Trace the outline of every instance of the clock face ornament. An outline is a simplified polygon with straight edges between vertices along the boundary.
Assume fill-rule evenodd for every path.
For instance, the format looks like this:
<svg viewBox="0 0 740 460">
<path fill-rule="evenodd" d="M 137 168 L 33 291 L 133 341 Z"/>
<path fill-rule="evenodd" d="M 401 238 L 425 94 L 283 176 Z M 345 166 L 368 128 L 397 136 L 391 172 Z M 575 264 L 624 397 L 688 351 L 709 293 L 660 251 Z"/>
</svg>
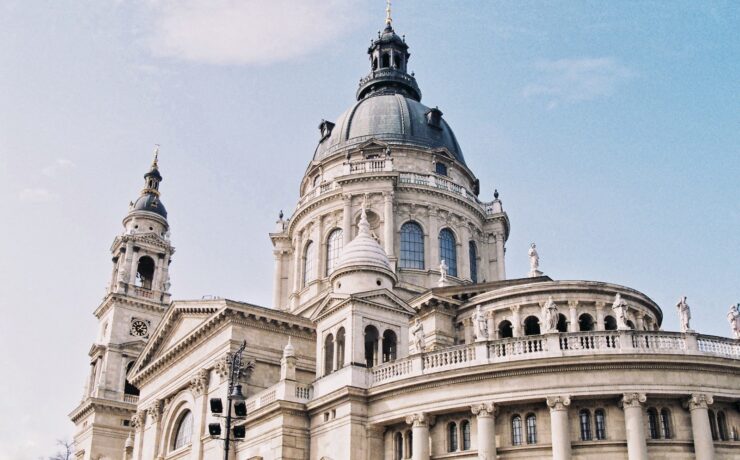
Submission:
<svg viewBox="0 0 740 460">
<path fill-rule="evenodd" d="M 136 318 L 133 318 L 131 323 L 130 334 L 137 337 L 144 337 L 148 336 L 149 321 L 144 320 Z"/>
</svg>

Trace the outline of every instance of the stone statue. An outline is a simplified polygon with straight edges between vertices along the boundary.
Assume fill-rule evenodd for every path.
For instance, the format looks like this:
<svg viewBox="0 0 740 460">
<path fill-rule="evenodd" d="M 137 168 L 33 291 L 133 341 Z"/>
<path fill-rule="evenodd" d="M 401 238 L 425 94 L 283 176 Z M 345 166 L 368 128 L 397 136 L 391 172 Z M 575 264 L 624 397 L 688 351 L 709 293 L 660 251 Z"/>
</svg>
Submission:
<svg viewBox="0 0 740 460">
<path fill-rule="evenodd" d="M 543 315 L 545 328 L 545 332 L 557 332 L 557 325 L 559 317 L 557 306 L 553 300 L 551 296 L 549 296 L 547 301 L 543 307 Z"/>
<path fill-rule="evenodd" d="M 727 316 L 732 331 L 735 339 L 740 339 L 740 304 L 731 306 Z"/>
<path fill-rule="evenodd" d="M 423 325 L 417 317 L 410 331 L 413 337 L 413 342 L 417 352 L 423 352 L 425 348 L 425 341 L 424 334 Z"/>
<path fill-rule="evenodd" d="M 531 242 L 530 248 L 528 252 L 530 263 L 530 268 L 529 277 L 536 277 L 544 275 L 539 269 L 539 257 L 538 253 L 536 249 L 536 244 Z"/>
<path fill-rule="evenodd" d="M 440 264 L 439 267 L 440 273 L 440 277 L 437 285 L 441 287 L 446 285 L 447 281 L 448 270 L 449 268 L 444 259 L 442 259 Z"/>
<path fill-rule="evenodd" d="M 474 329 L 475 340 L 479 341 L 482 340 L 486 340 L 488 337 L 488 332 L 487 321 L 484 314 L 481 309 L 481 305 L 478 305 L 475 312 L 473 313 L 472 318 Z"/>
<path fill-rule="evenodd" d="M 618 329 L 619 330 L 627 330 L 630 328 L 626 323 L 627 319 L 626 318 L 627 303 L 620 297 L 622 296 L 617 292 L 612 308 L 616 316 Z"/>
<path fill-rule="evenodd" d="M 126 269 L 124 269 L 119 272 L 119 274 L 118 281 L 122 283 L 127 283 L 129 280 L 129 275 Z"/>
<path fill-rule="evenodd" d="M 687 296 L 683 296 L 676 305 L 679 315 L 679 317 L 681 332 L 685 333 L 687 332 L 691 332 L 690 325 L 691 314 L 689 305 L 687 303 Z"/>
<path fill-rule="evenodd" d="M 169 274 L 168 274 L 166 279 L 164 283 L 163 282 L 163 287 L 165 292 L 169 292 L 170 286 L 171 288 L 171 283 Z"/>
</svg>

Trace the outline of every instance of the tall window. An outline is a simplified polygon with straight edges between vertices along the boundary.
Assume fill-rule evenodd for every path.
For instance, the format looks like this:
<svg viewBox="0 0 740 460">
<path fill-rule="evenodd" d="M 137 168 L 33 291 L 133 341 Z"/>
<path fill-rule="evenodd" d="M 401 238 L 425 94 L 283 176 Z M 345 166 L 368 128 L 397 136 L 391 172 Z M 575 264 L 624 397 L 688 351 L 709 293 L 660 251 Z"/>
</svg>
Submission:
<svg viewBox="0 0 740 460">
<path fill-rule="evenodd" d="M 456 249 L 456 244 L 455 237 L 451 230 L 445 228 L 439 232 L 440 261 L 444 260 L 448 267 L 448 274 L 452 276 L 457 276 Z"/>
<path fill-rule="evenodd" d="M 403 437 L 401 432 L 397 432 L 394 437 L 394 460 L 403 460 Z"/>
<path fill-rule="evenodd" d="M 462 450 L 469 450 L 471 447 L 471 436 L 470 423 L 467 419 L 461 422 L 462 444 Z"/>
<path fill-rule="evenodd" d="M 522 434 L 522 418 L 518 415 L 514 415 L 512 418 L 512 444 L 516 446 L 522 445 L 523 441 Z"/>
<path fill-rule="evenodd" d="M 602 409 L 597 409 L 595 412 L 595 424 L 596 432 L 595 432 L 597 440 L 605 440 L 606 438 L 605 415 L 605 411 Z"/>
<path fill-rule="evenodd" d="M 469 249 L 470 271 L 470 278 L 473 283 L 478 283 L 478 270 L 477 253 L 477 249 L 476 245 L 474 241 L 469 241 Z"/>
<path fill-rule="evenodd" d="M 315 270 L 315 246 L 313 242 L 309 241 L 306 246 L 304 251 L 303 272 L 303 283 L 305 287 L 308 283 L 316 278 Z"/>
<path fill-rule="evenodd" d="M 424 236 L 421 228 L 416 222 L 407 222 L 401 226 L 400 245 L 400 268 L 424 269 Z"/>
<path fill-rule="evenodd" d="M 584 409 L 580 411 L 579 415 L 580 425 L 580 433 L 582 441 L 588 441 L 592 440 L 591 423 L 590 411 Z"/>
<path fill-rule="evenodd" d="M 730 440 L 728 433 L 728 430 L 726 416 L 723 411 L 718 411 L 717 416 L 718 433 L 720 441 L 726 441 Z"/>
<path fill-rule="evenodd" d="M 527 444 L 537 444 L 537 435 L 536 418 L 535 414 L 530 414 L 526 416 L 527 434 Z"/>
<path fill-rule="evenodd" d="M 333 371 L 334 351 L 334 342 L 332 334 L 328 334 L 325 339 L 324 350 L 324 375 L 328 375 Z"/>
<path fill-rule="evenodd" d="M 382 350 L 383 354 L 382 359 L 383 362 L 387 362 L 395 360 L 397 356 L 397 338 L 395 333 L 391 330 L 385 330 L 383 334 L 383 339 Z"/>
<path fill-rule="evenodd" d="M 124 394 L 139 396 L 140 392 L 139 389 L 129 382 L 128 375 L 132 368 L 134 364 L 133 360 L 127 365 L 126 370 L 126 377 L 125 381 Z"/>
<path fill-rule="evenodd" d="M 647 412 L 648 416 L 648 424 L 649 434 L 651 439 L 659 439 L 659 433 L 657 419 L 657 411 L 651 407 Z"/>
<path fill-rule="evenodd" d="M 411 458 L 413 455 L 413 432 L 410 430 L 408 430 L 405 437 L 406 441 L 406 458 Z"/>
<path fill-rule="evenodd" d="M 457 427 L 456 423 L 452 422 L 447 425 L 448 437 L 448 452 L 453 452 L 457 451 L 458 447 L 457 431 Z"/>
<path fill-rule="evenodd" d="M 660 420 L 663 437 L 666 439 L 671 439 L 673 436 L 671 428 L 670 418 L 670 414 L 669 410 L 664 408 L 660 413 Z"/>
<path fill-rule="evenodd" d="M 336 344 L 337 364 L 337 368 L 342 368 L 344 364 L 345 358 L 345 331 L 343 327 L 338 330 L 336 337 Z"/>
<path fill-rule="evenodd" d="M 326 276 L 329 276 L 335 268 L 343 247 L 343 229 L 334 229 L 329 235 L 327 239 L 326 270 Z"/>
<path fill-rule="evenodd" d="M 715 441 L 719 439 L 717 425 L 717 421 L 716 416 L 714 411 L 710 409 L 708 412 L 709 417 L 710 427 L 712 438 Z"/>
<path fill-rule="evenodd" d="M 173 450 L 176 450 L 191 443 L 193 419 L 192 412 L 186 410 L 178 422 L 173 443 Z"/>
</svg>

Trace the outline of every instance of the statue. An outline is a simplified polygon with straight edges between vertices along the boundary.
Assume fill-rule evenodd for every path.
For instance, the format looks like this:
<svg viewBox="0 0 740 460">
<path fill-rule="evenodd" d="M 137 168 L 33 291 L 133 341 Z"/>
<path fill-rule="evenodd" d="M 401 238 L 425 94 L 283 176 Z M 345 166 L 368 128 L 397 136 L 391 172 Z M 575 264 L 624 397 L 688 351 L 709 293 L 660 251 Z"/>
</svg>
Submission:
<svg viewBox="0 0 740 460">
<path fill-rule="evenodd" d="M 732 305 L 728 313 L 727 318 L 729 322 L 735 339 L 740 339 L 740 304 Z"/>
<path fill-rule="evenodd" d="M 474 329 L 475 340 L 479 341 L 488 339 L 488 332 L 487 321 L 484 314 L 481 309 L 481 305 L 478 305 L 475 312 L 473 313 L 472 318 Z"/>
<path fill-rule="evenodd" d="M 688 332 L 693 332 L 690 328 L 690 318 L 691 320 L 690 308 L 686 301 L 688 297 L 682 296 L 676 305 L 679 315 L 679 317 L 681 332 L 685 333 Z"/>
<path fill-rule="evenodd" d="M 442 259 L 440 264 L 439 267 L 440 273 L 440 277 L 438 282 L 438 286 L 441 287 L 445 286 L 447 282 L 447 278 L 448 270 L 449 268 L 444 259 Z"/>
<path fill-rule="evenodd" d="M 413 341 L 416 351 L 420 353 L 424 351 L 425 347 L 425 340 L 424 335 L 423 324 L 416 317 L 414 324 L 410 330 L 413 337 Z"/>
<path fill-rule="evenodd" d="M 539 257 L 538 253 L 536 249 L 536 243 L 531 243 L 528 253 L 530 261 L 530 271 L 528 275 L 530 277 L 536 277 L 544 275 L 539 269 Z"/>
<path fill-rule="evenodd" d="M 553 300 L 551 296 L 549 296 L 547 301 L 543 307 L 543 313 L 545 328 L 545 332 L 549 333 L 553 332 L 557 332 L 557 327 L 559 316 L 557 306 Z"/>
<path fill-rule="evenodd" d="M 621 298 L 621 294 L 617 293 L 613 304 L 612 309 L 616 315 L 618 330 L 626 330 L 630 329 L 626 322 L 627 321 L 626 316 L 627 305 L 625 301 Z"/>
<path fill-rule="evenodd" d="M 129 275 L 126 269 L 124 269 L 119 272 L 119 274 L 118 281 L 121 283 L 127 283 L 129 280 Z"/>
<path fill-rule="evenodd" d="M 163 282 L 163 287 L 165 292 L 169 292 L 170 286 L 171 288 L 171 283 L 169 274 L 168 274 L 166 279 L 164 283 Z"/>
</svg>

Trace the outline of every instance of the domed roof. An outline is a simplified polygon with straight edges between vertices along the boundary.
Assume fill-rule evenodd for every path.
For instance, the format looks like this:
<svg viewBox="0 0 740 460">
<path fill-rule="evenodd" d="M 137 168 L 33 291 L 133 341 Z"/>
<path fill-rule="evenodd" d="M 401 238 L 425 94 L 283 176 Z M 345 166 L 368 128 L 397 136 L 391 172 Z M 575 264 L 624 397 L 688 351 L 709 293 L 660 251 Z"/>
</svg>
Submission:
<svg viewBox="0 0 740 460">
<path fill-rule="evenodd" d="M 337 267 L 335 273 L 339 272 L 344 268 L 360 266 L 365 267 L 372 267 L 392 272 L 391 265 L 387 255 L 381 246 L 371 235 L 364 206 L 363 205 L 360 221 L 358 224 L 359 230 L 358 235 L 349 243 L 343 248 L 342 253 L 337 262 Z"/>
<path fill-rule="evenodd" d="M 167 211 L 158 196 L 152 193 L 143 193 L 136 201 L 130 211 L 146 211 L 155 213 L 166 219 L 167 217 Z"/>
<path fill-rule="evenodd" d="M 372 138 L 383 142 L 403 144 L 424 148 L 446 148 L 459 161 L 464 164 L 465 160 L 453 132 L 444 119 L 440 117 L 438 127 L 428 123 L 428 113 L 433 110 L 417 101 L 399 93 L 376 93 L 361 99 L 339 117 L 330 135 L 319 143 L 314 156 L 314 161 L 319 161 L 344 148 L 360 144 Z"/>
</svg>

